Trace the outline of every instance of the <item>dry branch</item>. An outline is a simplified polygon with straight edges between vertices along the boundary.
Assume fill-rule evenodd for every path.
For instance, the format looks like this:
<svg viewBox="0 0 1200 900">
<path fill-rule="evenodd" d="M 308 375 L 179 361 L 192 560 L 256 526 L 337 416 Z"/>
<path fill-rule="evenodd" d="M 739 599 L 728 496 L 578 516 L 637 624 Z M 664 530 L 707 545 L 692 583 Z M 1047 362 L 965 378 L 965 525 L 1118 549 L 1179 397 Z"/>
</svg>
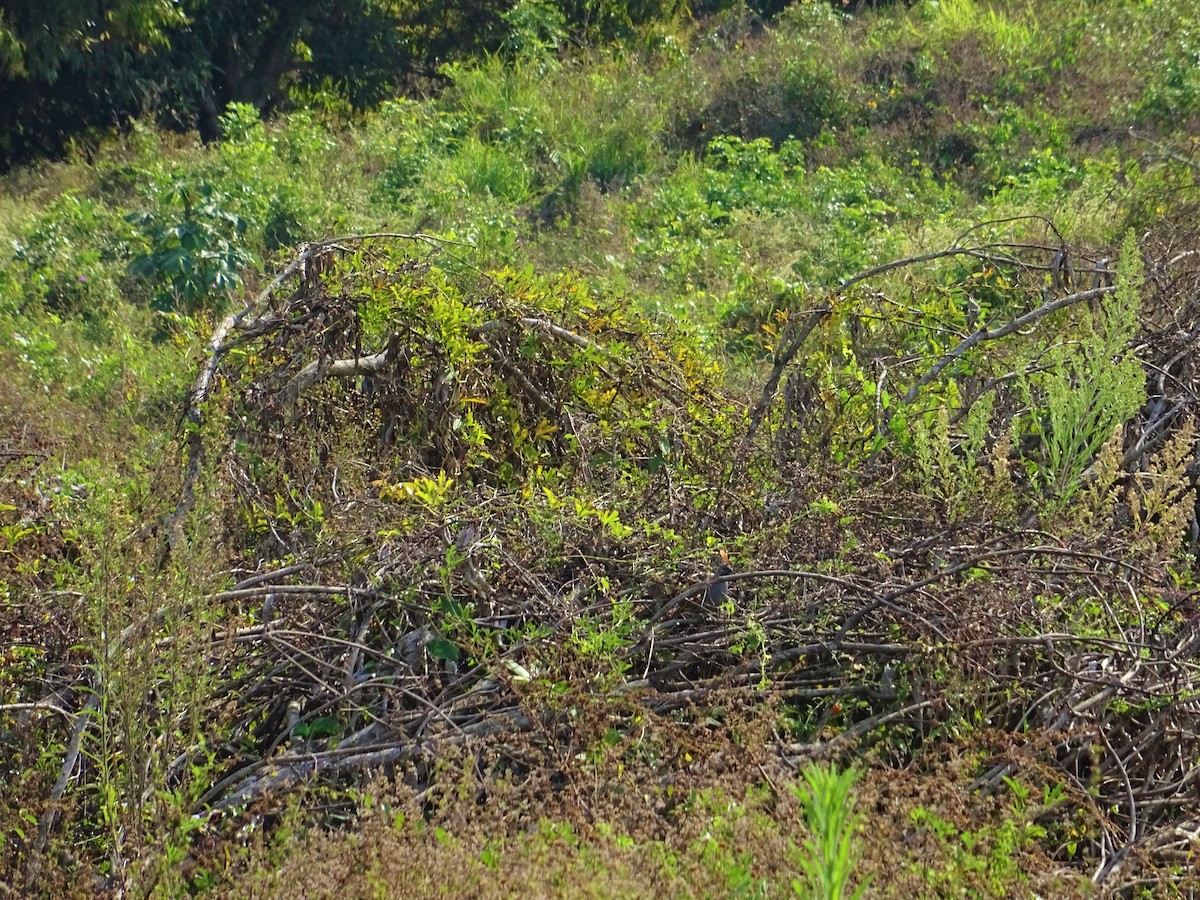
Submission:
<svg viewBox="0 0 1200 900">
<path fill-rule="evenodd" d="M 1055 253 L 1055 259 L 1066 260 L 1065 244 L 1051 221 L 1039 216 L 1021 216 L 1016 218 L 985 222 L 966 230 L 949 248 L 895 260 L 870 268 L 843 281 L 831 293 L 835 297 L 858 283 L 895 270 L 944 258 L 964 256 L 1033 271 L 1052 271 L 1060 285 L 1064 284 L 1054 262 L 1044 266 L 1023 261 L 1016 257 L 998 259 L 992 251 L 1000 248 Z M 979 344 L 1004 337 L 1056 311 L 1079 302 L 1092 300 L 1112 291 L 1112 287 L 1102 286 L 1052 300 L 1002 326 L 989 330 L 983 329 L 971 335 L 938 361 L 930 371 L 907 390 L 903 398 L 905 403 L 912 403 L 921 388 L 933 381 L 948 365 Z M 834 310 L 833 300 L 826 300 L 814 308 L 784 346 L 776 352 L 774 364 L 764 384 L 761 395 L 751 414 L 743 451 L 756 433 L 773 401 L 783 374 L 813 331 Z M 1028 218 L 1042 222 L 1058 236 L 1060 243 L 1058 248 L 1036 245 L 995 242 L 965 247 L 961 242 L 975 230 Z M 1094 270 L 1098 277 L 1112 274 L 1105 268 L 1099 267 Z"/>
<path fill-rule="evenodd" d="M 307 365 L 290 380 L 284 389 L 283 394 L 285 401 L 293 401 L 315 384 L 326 378 L 341 378 L 376 374 L 386 369 L 395 358 L 395 348 L 389 347 L 384 350 L 365 357 L 341 359 L 331 361 L 315 360 Z"/>
<path fill-rule="evenodd" d="M 923 376 L 908 389 L 903 398 L 905 403 L 913 402 L 921 388 L 934 381 L 947 365 L 962 357 L 969 349 L 985 342 L 997 340 L 1013 333 L 1051 314 L 1074 304 L 1095 299 L 1109 293 L 1115 293 L 1116 287 L 1100 287 L 1058 298 L 1043 304 L 1037 308 L 994 329 L 983 329 L 971 335 L 947 353 Z"/>
<path fill-rule="evenodd" d="M 228 348 L 227 338 L 232 331 L 260 310 L 281 286 L 295 276 L 305 277 L 307 265 L 314 259 L 350 244 L 376 239 L 402 240 L 422 243 L 438 249 L 455 242 L 420 233 L 411 234 L 379 232 L 341 236 L 304 245 L 292 260 L 272 278 L 265 288 L 218 324 L 209 340 L 207 356 L 189 394 L 183 417 L 188 424 L 186 446 L 187 459 L 179 501 L 167 521 L 167 533 L 170 550 L 176 550 L 183 545 L 183 525 L 195 502 L 195 490 L 203 460 L 203 406 L 208 401 L 214 378 L 221 360 Z"/>
</svg>

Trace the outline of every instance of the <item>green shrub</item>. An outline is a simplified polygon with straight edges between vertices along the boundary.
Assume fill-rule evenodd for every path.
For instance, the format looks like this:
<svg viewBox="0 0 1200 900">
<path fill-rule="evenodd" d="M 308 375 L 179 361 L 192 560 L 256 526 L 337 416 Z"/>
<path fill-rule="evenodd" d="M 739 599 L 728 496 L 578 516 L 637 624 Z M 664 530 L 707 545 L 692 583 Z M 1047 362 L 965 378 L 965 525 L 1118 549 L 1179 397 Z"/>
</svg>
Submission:
<svg viewBox="0 0 1200 900">
<path fill-rule="evenodd" d="M 805 877 L 793 881 L 793 890 L 797 895 L 816 900 L 838 900 L 863 897 L 866 892 L 866 883 L 852 890 L 849 886 L 856 858 L 855 833 L 861 826 L 861 817 L 854 813 L 854 801 L 850 793 L 859 776 L 854 770 L 838 770 L 837 765 L 824 766 L 812 762 L 803 769 L 804 784 L 790 785 L 790 789 L 801 802 L 810 834 L 804 842 L 804 852 L 797 857 Z"/>
<path fill-rule="evenodd" d="M 75 193 L 66 193 L 51 202 L 23 237 L 14 242 L 13 269 L 6 274 L 14 282 L 11 289 L 3 292 L 1 302 L 10 313 L 33 312 L 40 307 L 60 317 L 80 315 L 92 320 L 102 319 L 117 299 L 116 277 L 130 252 L 131 228 L 101 202 Z"/>
<path fill-rule="evenodd" d="M 792 264 L 792 272 L 811 284 L 836 282 L 884 260 L 901 254 L 900 223 L 925 220 L 951 208 L 956 196 L 953 186 L 937 184 L 926 164 L 914 154 L 903 167 L 868 154 L 835 167 L 820 167 L 809 176 L 808 208 L 814 225 L 815 245 Z"/>
<path fill-rule="evenodd" d="M 365 157 L 383 167 L 377 179 L 374 193 L 378 201 L 392 205 L 403 203 L 412 193 L 430 161 L 450 152 L 450 144 L 462 129 L 460 118 L 444 114 L 426 104 L 402 99 L 385 103 L 378 113 L 368 121 L 362 146 Z"/>
<path fill-rule="evenodd" d="M 547 69 L 556 63 L 555 53 L 568 36 L 565 17 L 559 4 L 538 0 L 517 0 L 516 4 L 500 17 L 509 31 L 500 48 L 503 52 L 513 57 Z"/>
<path fill-rule="evenodd" d="M 150 213 L 131 214 L 126 219 L 142 231 L 147 250 L 130 264 L 130 272 L 149 281 L 156 287 L 152 305 L 159 310 L 192 312 L 221 303 L 219 297 L 240 288 L 242 282 L 241 269 L 255 262 L 255 257 L 245 246 L 247 221 L 229 210 L 230 198 L 206 182 L 193 185 L 181 180 L 166 195 L 169 207 L 177 207 L 172 221 Z"/>
<path fill-rule="evenodd" d="M 1122 246 L 1122 255 L 1117 268 L 1117 292 L 1106 297 L 1097 315 L 1084 319 L 1078 341 L 1056 343 L 1047 353 L 1046 372 L 1021 380 L 1022 390 L 1031 401 L 1042 398 L 1027 421 L 1027 427 L 1038 438 L 1041 458 L 1026 460 L 1034 480 L 1042 488 L 1052 510 L 1061 509 L 1078 491 L 1082 474 L 1117 427 L 1133 416 L 1145 401 L 1145 377 L 1141 362 L 1127 350 L 1130 340 L 1137 333 L 1142 265 L 1136 242 L 1131 232 Z"/>
<path fill-rule="evenodd" d="M 1188 26 L 1166 44 L 1167 48 L 1161 58 L 1155 60 L 1143 95 L 1134 105 L 1134 112 L 1140 121 L 1161 124 L 1169 128 L 1179 127 L 1182 119 L 1200 113 L 1200 31 Z"/>
</svg>

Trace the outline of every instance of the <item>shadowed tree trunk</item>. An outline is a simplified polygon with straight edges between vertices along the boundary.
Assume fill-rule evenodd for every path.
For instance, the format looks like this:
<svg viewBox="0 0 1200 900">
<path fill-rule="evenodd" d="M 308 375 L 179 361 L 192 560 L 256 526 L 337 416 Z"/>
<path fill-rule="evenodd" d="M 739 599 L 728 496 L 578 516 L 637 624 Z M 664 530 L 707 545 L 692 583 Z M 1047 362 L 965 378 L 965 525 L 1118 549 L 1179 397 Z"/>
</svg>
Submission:
<svg viewBox="0 0 1200 900">
<path fill-rule="evenodd" d="M 332 7 L 330 0 L 302 3 L 273 1 L 263 4 L 252 4 L 258 7 L 256 15 L 245 9 L 231 9 L 224 15 L 216 18 L 207 41 L 212 65 L 209 83 L 200 100 L 197 116 L 198 129 L 203 140 L 210 141 L 220 137 L 219 116 L 230 103 L 247 103 L 265 113 L 277 106 L 288 78 L 302 63 L 297 54 L 297 43 L 306 32 L 322 25 Z M 221 27 L 228 15 L 247 13 L 246 22 L 263 23 L 259 28 Z M 233 7 L 245 6 L 236 2 Z"/>
</svg>

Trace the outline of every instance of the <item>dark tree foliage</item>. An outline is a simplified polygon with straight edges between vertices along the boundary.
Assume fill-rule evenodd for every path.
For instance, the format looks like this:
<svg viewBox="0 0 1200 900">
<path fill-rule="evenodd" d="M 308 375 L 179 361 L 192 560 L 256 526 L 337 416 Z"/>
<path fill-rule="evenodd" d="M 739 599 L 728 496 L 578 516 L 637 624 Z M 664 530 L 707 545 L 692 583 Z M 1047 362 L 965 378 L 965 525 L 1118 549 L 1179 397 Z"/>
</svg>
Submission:
<svg viewBox="0 0 1200 900">
<path fill-rule="evenodd" d="M 359 110 L 434 79 L 442 63 L 498 50 L 506 38 L 505 16 L 519 3 L 557 6 L 570 37 L 580 42 L 617 39 L 644 22 L 676 15 L 690 8 L 684 0 L 571 0 L 551 5 L 548 0 L 5 0 L 0 6 L 0 171 L 40 157 L 58 154 L 74 139 L 86 147 L 96 135 L 143 115 L 180 129 L 198 129 L 205 141 L 219 137 L 219 116 L 230 102 L 248 103 L 267 113 L 285 106 L 293 96 L 328 90 Z M 731 0 L 699 0 L 691 8 L 698 13 L 727 5 Z"/>
<path fill-rule="evenodd" d="M 485 0 L 444 0 L 435 3 L 377 0 L 191 0 L 197 7 L 190 24 L 175 35 L 169 56 L 176 71 L 188 75 L 172 83 L 164 108 L 181 124 L 195 123 L 205 141 L 218 137 L 218 116 L 230 102 L 242 102 L 269 113 L 286 102 L 290 87 L 330 89 L 360 110 L 404 90 L 415 76 L 433 74 L 443 61 L 479 54 L 495 47 L 501 38 L 500 17 L 509 4 Z"/>
<path fill-rule="evenodd" d="M 152 89 L 139 69 L 140 60 L 154 57 L 168 46 L 170 30 L 186 23 L 184 8 L 172 0 L 6 0 L 0 7 L 0 171 L 20 161 L 59 150 L 68 139 L 92 128 L 112 124 L 117 111 L 137 112 Z"/>
<path fill-rule="evenodd" d="M 499 18 L 509 5 L 491 0 L 444 0 L 432 3 L 405 0 L 126 0 L 96 3 L 92 0 L 17 0 L 0 15 L 0 169 L 61 150 L 68 140 L 113 127 L 137 115 L 151 115 L 180 128 L 197 127 L 206 140 L 218 137 L 218 116 L 230 102 L 247 102 L 266 112 L 281 105 L 293 85 L 330 88 L 361 109 L 402 89 L 415 74 L 434 71 L 441 61 L 489 50 L 499 42 Z"/>
<path fill-rule="evenodd" d="M 77 68 L 88 53 L 100 46 L 116 43 L 127 43 L 137 46 L 166 44 L 166 30 L 185 21 L 185 11 L 176 0 L 5 0 L 0 9 L 0 71 L 11 78 L 24 77 L 54 81 L 63 69 Z"/>
</svg>

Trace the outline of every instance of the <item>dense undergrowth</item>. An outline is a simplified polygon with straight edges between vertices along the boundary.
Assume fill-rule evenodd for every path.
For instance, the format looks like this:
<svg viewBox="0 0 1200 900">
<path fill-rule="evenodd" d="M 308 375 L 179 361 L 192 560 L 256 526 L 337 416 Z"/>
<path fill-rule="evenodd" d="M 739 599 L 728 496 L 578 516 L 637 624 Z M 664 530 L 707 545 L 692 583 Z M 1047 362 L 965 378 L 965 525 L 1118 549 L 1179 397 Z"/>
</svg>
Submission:
<svg viewBox="0 0 1200 900">
<path fill-rule="evenodd" d="M 1196 343 L 1200 333 L 1197 162 L 1200 93 L 1191 2 L 987 3 L 948 0 L 844 13 L 808 2 L 765 22 L 744 12 L 649 26 L 618 47 L 561 49 L 552 6 L 532 4 L 504 55 L 445 69 L 449 87 L 435 98 L 396 100 L 361 118 L 318 108 L 267 123 L 234 105 L 214 146 L 136 125 L 86 158 L 14 172 L 0 193 L 0 358 L 0 635 L 0 890 L 56 896 L 108 893 L 326 896 L 460 894 L 831 896 L 835 868 L 872 896 L 1185 894 L 1194 884 L 1196 705 Z M 826 814 L 849 791 L 858 820 Z"/>
</svg>

